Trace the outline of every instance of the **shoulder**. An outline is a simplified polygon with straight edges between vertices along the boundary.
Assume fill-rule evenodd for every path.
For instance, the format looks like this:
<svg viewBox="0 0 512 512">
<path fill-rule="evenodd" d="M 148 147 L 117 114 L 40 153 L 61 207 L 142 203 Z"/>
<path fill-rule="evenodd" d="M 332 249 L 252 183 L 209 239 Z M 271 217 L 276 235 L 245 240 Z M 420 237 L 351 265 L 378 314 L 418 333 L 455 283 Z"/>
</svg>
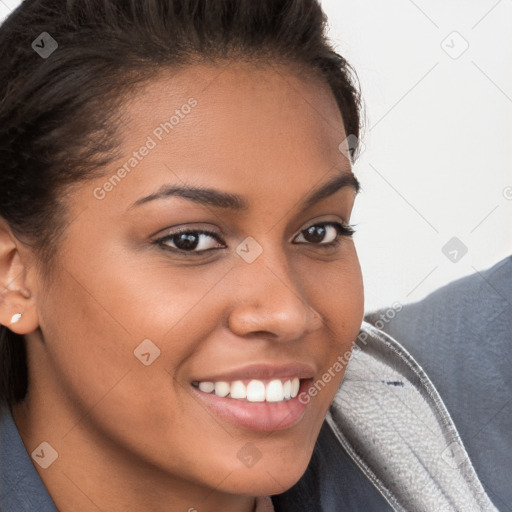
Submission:
<svg viewBox="0 0 512 512">
<path fill-rule="evenodd" d="M 58 512 L 36 470 L 24 446 L 9 408 L 0 406 L 0 511 L 5 512 L 31 512 L 35 510 L 42 512 Z"/>
<path fill-rule="evenodd" d="M 416 340 L 429 338 L 434 332 L 436 339 L 429 339 L 430 343 L 439 343 L 439 334 L 450 334 L 458 339 L 464 337 L 466 343 L 468 336 L 472 338 L 477 333 L 488 331 L 494 323 L 512 325 L 512 317 L 509 313 L 512 307 L 512 256 L 510 256 L 485 271 L 478 271 L 466 277 L 457 280 L 435 291 L 419 302 L 402 306 L 400 312 L 390 318 L 386 315 L 389 307 L 367 314 L 366 321 L 376 324 L 385 331 L 407 339 L 413 337 L 415 343 L 420 343 Z M 381 323 L 377 324 L 380 318 Z"/>
<path fill-rule="evenodd" d="M 384 309 L 368 314 L 366 320 L 393 337 L 406 347 L 425 369 L 448 402 L 459 393 L 467 394 L 471 388 L 475 394 L 469 400 L 493 399 L 492 391 L 508 390 L 507 397 L 512 390 L 512 381 L 509 376 L 512 362 L 512 257 L 509 257 L 488 270 L 460 279 L 441 288 L 419 302 L 401 307 L 399 311 Z"/>
<path fill-rule="evenodd" d="M 512 444 L 509 437 L 512 426 L 512 382 L 510 370 L 512 363 L 512 257 L 508 257 L 489 269 L 455 281 L 434 292 L 420 302 L 403 306 L 400 311 L 389 315 L 390 308 L 368 314 L 366 320 L 381 328 L 407 349 L 423 368 L 436 387 L 450 412 L 477 472 L 486 488 L 492 491 L 498 505 L 510 503 L 512 499 L 512 489 L 507 475 L 512 467 Z"/>
</svg>

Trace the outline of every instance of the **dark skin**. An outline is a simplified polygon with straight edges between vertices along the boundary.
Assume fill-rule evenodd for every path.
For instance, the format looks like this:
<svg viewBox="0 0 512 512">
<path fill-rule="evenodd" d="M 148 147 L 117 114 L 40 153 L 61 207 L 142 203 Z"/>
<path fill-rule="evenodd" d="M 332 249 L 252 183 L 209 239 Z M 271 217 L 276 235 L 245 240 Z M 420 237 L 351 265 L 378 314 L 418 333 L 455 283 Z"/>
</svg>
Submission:
<svg viewBox="0 0 512 512">
<path fill-rule="evenodd" d="M 340 355 L 351 349 L 363 317 L 363 284 L 353 239 L 329 226 L 312 238 L 304 230 L 321 222 L 348 225 L 356 194 L 351 178 L 339 190 L 306 209 L 299 207 L 305 198 L 336 175 L 352 175 L 350 162 L 337 148 L 345 136 L 341 115 L 329 87 L 316 78 L 302 76 L 285 66 L 232 63 L 222 68 L 200 64 L 177 72 L 165 71 L 126 101 L 126 125 L 120 126 L 122 157 L 107 168 L 104 177 L 76 185 L 66 200 L 72 220 L 57 251 L 54 279 L 47 283 L 39 270 L 44 263 L 13 235 L 4 221 L 0 226 L 0 267 L 3 287 L 0 322 L 27 339 L 31 383 L 26 401 L 14 407 L 14 417 L 29 454 L 44 440 L 58 452 L 58 459 L 46 470 L 34 464 L 60 511 L 212 511 L 252 512 L 256 496 L 280 493 L 292 486 L 305 471 L 325 416 L 343 376 L 342 370 L 309 403 L 301 420 L 289 427 L 267 433 L 243 427 L 215 416 L 194 397 L 190 382 L 198 376 L 227 371 L 252 363 L 307 362 L 319 379 Z M 143 144 L 156 127 L 192 96 L 198 103 L 166 134 L 138 165 L 99 200 L 93 194 Z M 173 196 L 132 205 L 166 185 L 202 186 L 242 196 L 249 207 L 237 212 Z M 163 239 L 179 227 L 213 230 L 218 239 L 202 234 L 196 250 L 211 249 L 201 255 L 176 252 L 176 238 Z M 143 339 L 151 339 L 161 352 L 147 367 L 133 353 Z M 249 264 L 235 250 L 249 235 L 262 247 L 262 253 Z M 251 468 L 242 464 L 236 453 L 247 443 L 257 446 L 262 458 Z M 10 324 L 12 314 L 22 312 L 20 322 Z M 338 238 L 337 247 L 321 246 Z"/>
</svg>

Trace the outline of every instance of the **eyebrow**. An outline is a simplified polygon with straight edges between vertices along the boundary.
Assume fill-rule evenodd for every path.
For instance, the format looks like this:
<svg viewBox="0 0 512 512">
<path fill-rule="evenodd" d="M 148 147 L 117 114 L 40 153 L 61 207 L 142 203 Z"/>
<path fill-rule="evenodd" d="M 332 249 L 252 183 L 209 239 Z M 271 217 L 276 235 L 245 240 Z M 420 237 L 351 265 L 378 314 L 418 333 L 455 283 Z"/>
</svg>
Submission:
<svg viewBox="0 0 512 512">
<path fill-rule="evenodd" d="M 219 208 L 241 211 L 249 209 L 249 204 L 242 196 L 209 188 L 190 186 L 172 186 L 164 185 L 156 192 L 140 199 L 135 202 L 129 209 L 155 200 L 159 200 L 174 196 L 185 198 L 201 204 Z M 341 189 L 349 187 L 353 188 L 357 194 L 360 189 L 360 184 L 356 177 L 350 172 L 343 172 L 332 177 L 325 183 L 315 189 L 300 203 L 299 208 L 305 210 L 311 207 L 320 201 L 332 195 Z"/>
</svg>

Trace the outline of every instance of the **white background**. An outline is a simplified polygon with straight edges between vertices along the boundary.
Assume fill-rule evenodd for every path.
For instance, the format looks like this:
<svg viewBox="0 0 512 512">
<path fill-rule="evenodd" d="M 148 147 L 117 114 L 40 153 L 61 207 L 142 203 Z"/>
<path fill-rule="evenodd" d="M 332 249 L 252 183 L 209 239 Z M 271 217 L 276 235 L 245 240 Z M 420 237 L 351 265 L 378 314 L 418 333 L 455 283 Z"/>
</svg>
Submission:
<svg viewBox="0 0 512 512">
<path fill-rule="evenodd" d="M 366 105 L 366 128 L 362 139 L 366 147 L 353 169 L 363 185 L 352 220 L 357 224 L 356 242 L 365 280 L 367 310 L 388 305 L 395 301 L 404 303 L 419 300 L 436 288 L 459 277 L 485 269 L 512 253 L 512 0 L 387 0 L 323 0 L 322 4 L 329 18 L 330 34 L 339 52 L 346 57 L 357 71 Z M 456 237 L 469 249 L 465 256 L 459 249 L 456 263 L 443 254 L 442 248 L 452 237 Z M 0 0 L 0 20 L 19 4 L 19 0 Z"/>
<path fill-rule="evenodd" d="M 330 32 L 338 50 L 357 70 L 366 106 L 366 128 L 362 139 L 366 147 L 353 169 L 364 187 L 352 219 L 358 226 L 356 241 L 365 280 L 367 310 L 387 305 L 396 300 L 405 303 L 419 300 L 436 288 L 456 278 L 485 269 L 512 253 L 512 0 L 449 1 L 437 0 L 389 0 L 385 2 L 362 0 L 323 0 L 322 4 L 329 18 Z M 443 254 L 442 248 L 454 235 L 468 247 L 468 253 L 454 263 Z M 467 45 L 467 50 L 454 59 Z"/>
</svg>

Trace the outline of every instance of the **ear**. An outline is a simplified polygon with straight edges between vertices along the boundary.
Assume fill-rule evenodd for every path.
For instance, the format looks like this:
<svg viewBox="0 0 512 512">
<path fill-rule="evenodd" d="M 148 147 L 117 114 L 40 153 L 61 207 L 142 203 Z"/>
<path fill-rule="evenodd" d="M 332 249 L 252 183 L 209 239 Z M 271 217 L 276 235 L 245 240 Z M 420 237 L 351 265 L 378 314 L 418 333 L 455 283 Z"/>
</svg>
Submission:
<svg viewBox="0 0 512 512">
<path fill-rule="evenodd" d="M 39 326 L 37 311 L 35 304 L 35 293 L 28 285 L 28 278 L 32 260 L 29 249 L 14 234 L 5 220 L 0 217 L 0 324 L 4 325 L 17 334 L 27 334 L 34 331 Z"/>
</svg>

